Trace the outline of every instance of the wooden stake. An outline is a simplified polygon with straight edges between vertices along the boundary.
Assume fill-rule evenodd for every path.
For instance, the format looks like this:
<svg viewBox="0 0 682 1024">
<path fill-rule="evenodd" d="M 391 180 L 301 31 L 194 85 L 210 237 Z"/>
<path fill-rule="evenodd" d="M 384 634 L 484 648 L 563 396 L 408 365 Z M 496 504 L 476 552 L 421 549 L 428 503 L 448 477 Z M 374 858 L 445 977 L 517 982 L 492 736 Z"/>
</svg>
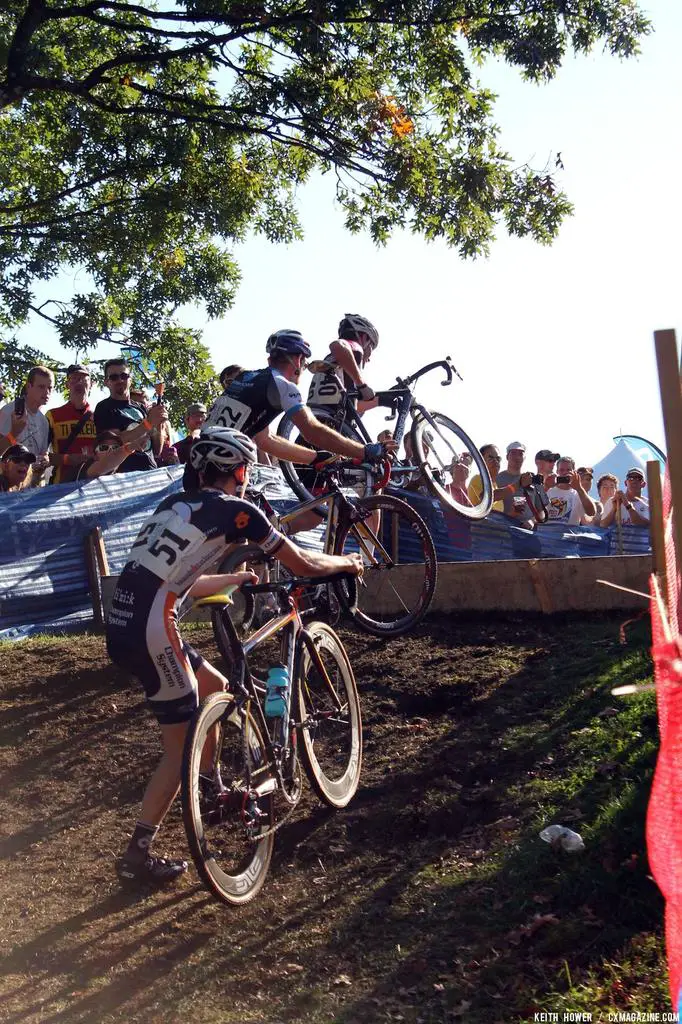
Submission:
<svg viewBox="0 0 682 1024">
<path fill-rule="evenodd" d="M 667 468 L 670 479 L 673 514 L 673 532 L 677 567 L 682 566 L 682 400 L 680 376 L 680 364 L 675 331 L 669 329 L 654 332 L 654 336 L 668 461 Z"/>
<path fill-rule="evenodd" d="M 85 561 L 93 609 L 94 624 L 97 629 L 102 629 L 104 625 L 104 615 L 100 582 L 97 559 L 95 538 L 96 530 L 93 530 L 84 537 Z"/>
<path fill-rule="evenodd" d="M 662 594 L 667 594 L 666 574 L 665 527 L 663 513 L 663 503 L 660 466 L 658 460 L 647 461 L 647 488 L 650 516 L 650 533 L 652 546 L 653 570 L 658 577 Z"/>
<path fill-rule="evenodd" d="M 95 527 L 91 533 L 100 576 L 110 576 L 108 560 L 103 540 L 102 532 L 100 527 Z"/>
</svg>

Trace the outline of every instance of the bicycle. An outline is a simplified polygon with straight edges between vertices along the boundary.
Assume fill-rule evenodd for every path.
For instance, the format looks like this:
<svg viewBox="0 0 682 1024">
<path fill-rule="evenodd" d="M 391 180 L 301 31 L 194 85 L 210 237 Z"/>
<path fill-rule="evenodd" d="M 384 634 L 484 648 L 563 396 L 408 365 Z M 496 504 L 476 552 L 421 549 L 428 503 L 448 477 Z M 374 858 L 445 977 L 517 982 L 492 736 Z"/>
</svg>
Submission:
<svg viewBox="0 0 682 1024">
<path fill-rule="evenodd" d="M 359 584 L 357 597 L 349 592 L 347 583 L 339 581 L 328 587 L 328 604 L 333 607 L 332 595 L 360 628 L 376 636 L 398 636 L 413 628 L 427 613 L 435 593 L 438 571 L 435 547 L 427 525 L 418 513 L 406 502 L 392 495 L 378 494 L 361 498 L 346 495 L 340 486 L 343 473 L 358 468 L 351 460 L 338 460 L 318 474 L 326 490 L 279 516 L 261 491 L 251 491 L 249 497 L 268 517 L 277 529 L 308 511 L 328 506 L 323 548 L 326 553 L 339 555 L 360 551 L 366 564 L 363 577 Z M 279 563 L 270 559 L 255 544 L 234 548 L 222 562 L 218 571 L 225 574 L 237 571 L 237 566 L 247 563 L 260 575 L 286 572 Z M 251 628 L 257 609 L 252 590 L 245 588 L 236 596 L 231 618 L 245 634 Z M 214 634 L 221 653 L 225 656 L 224 619 L 222 609 L 212 612 Z M 385 463 L 379 487 L 386 481 L 389 468 Z M 371 466 L 363 469 L 371 474 Z M 375 527 L 379 515 L 381 525 Z"/>
<path fill-rule="evenodd" d="M 340 639 L 328 625 L 318 622 L 303 624 L 299 605 L 305 590 L 320 583 L 319 579 L 293 578 L 288 581 L 244 586 L 243 591 L 274 593 L 286 607 L 242 644 L 227 614 L 224 629 L 230 651 L 232 692 L 210 694 L 201 704 L 189 728 L 184 748 L 181 785 L 183 817 L 191 854 L 201 879 L 219 900 L 232 905 L 245 904 L 254 898 L 263 886 L 272 858 L 275 834 L 295 810 L 302 793 L 301 761 L 314 791 L 328 805 L 339 810 L 348 804 L 358 788 L 362 762 L 362 726 L 359 699 L 352 668 Z M 252 674 L 248 660 L 252 650 L 281 632 L 280 660 L 288 669 L 290 683 L 283 695 L 286 711 L 279 717 L 266 717 L 262 699 L 266 683 Z M 199 600 L 196 605 L 219 605 L 224 610 L 231 595 L 227 592 Z M 352 593 L 355 577 L 347 577 L 347 587 Z M 337 576 L 324 578 L 338 583 Z"/>
<path fill-rule="evenodd" d="M 492 506 L 492 484 L 486 464 L 477 447 L 460 426 L 444 414 L 428 410 L 414 398 L 416 380 L 440 366 L 447 372 L 441 386 L 450 386 L 455 374 L 461 379 L 449 357 L 426 365 L 406 378 L 396 377 L 397 384 L 387 391 L 377 393 L 381 404 L 392 409 L 386 420 L 397 419 L 393 436 L 398 445 L 403 440 L 408 414 L 412 419 L 410 437 L 415 465 L 401 466 L 393 465 L 392 476 L 397 480 L 409 473 L 419 472 L 431 494 L 442 503 L 466 518 L 478 520 L 488 515 Z M 333 410 L 321 404 L 310 405 L 311 411 L 319 420 L 350 439 L 366 444 L 372 440 L 354 404 L 359 395 L 355 389 L 344 390 L 330 370 L 330 383 L 319 387 L 317 392 L 318 400 L 325 397 L 337 404 Z M 475 505 L 467 505 L 457 499 L 450 490 L 448 476 L 453 480 L 452 463 L 459 461 L 463 453 L 468 453 L 480 474 L 483 487 L 480 501 Z M 299 498 L 305 502 L 312 496 L 305 483 L 305 468 L 282 460 L 280 464 L 286 480 Z M 289 440 L 297 428 L 288 412 L 281 420 L 278 429 L 279 436 Z M 316 371 L 322 364 L 313 364 L 310 368 Z"/>
</svg>

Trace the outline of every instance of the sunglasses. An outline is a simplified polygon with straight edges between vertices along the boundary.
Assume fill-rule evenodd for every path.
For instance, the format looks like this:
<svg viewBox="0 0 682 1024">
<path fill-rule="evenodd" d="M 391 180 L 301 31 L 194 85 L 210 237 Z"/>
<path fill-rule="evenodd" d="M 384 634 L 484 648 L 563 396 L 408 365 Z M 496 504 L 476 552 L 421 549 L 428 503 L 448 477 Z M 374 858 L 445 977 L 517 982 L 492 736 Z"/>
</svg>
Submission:
<svg viewBox="0 0 682 1024">
<path fill-rule="evenodd" d="M 116 382 L 120 380 L 125 381 L 130 379 L 131 374 L 126 372 L 122 372 L 120 373 L 113 373 L 108 375 L 107 380 L 114 382 Z"/>
<path fill-rule="evenodd" d="M 95 453 L 105 453 L 114 450 L 118 450 L 122 445 L 113 442 L 111 443 L 101 443 L 95 447 Z"/>
</svg>

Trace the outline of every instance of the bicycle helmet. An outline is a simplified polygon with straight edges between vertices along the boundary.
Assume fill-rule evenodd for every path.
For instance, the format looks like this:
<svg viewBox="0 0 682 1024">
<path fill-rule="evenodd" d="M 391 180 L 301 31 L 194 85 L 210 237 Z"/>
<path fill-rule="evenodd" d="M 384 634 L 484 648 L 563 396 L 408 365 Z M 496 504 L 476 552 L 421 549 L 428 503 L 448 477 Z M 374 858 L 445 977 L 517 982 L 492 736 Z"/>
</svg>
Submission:
<svg viewBox="0 0 682 1024">
<path fill-rule="evenodd" d="M 339 324 L 338 331 L 339 338 L 354 343 L 359 343 L 362 347 L 365 358 L 369 356 L 373 350 L 377 348 L 379 340 L 378 332 L 371 322 L 358 314 L 346 314 Z M 360 337 L 364 334 L 364 339 Z"/>
<path fill-rule="evenodd" d="M 257 461 L 257 449 L 252 439 L 242 432 L 219 426 L 211 426 L 202 430 L 199 436 L 192 445 L 190 455 L 190 463 L 197 472 L 204 471 L 208 465 L 212 465 L 222 472 L 228 472 L 241 465 L 254 465 Z"/>
<path fill-rule="evenodd" d="M 266 352 L 270 355 L 279 352 L 290 354 L 303 354 L 307 360 L 311 355 L 311 348 L 302 336 L 300 332 L 294 330 L 285 329 L 274 332 L 267 340 L 266 347 Z"/>
</svg>

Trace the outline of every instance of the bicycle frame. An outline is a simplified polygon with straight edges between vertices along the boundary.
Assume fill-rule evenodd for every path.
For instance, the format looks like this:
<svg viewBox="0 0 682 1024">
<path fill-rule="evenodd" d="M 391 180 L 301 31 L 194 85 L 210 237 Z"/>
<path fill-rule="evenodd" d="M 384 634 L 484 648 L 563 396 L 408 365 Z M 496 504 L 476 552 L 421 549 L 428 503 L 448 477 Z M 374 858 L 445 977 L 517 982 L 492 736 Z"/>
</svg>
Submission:
<svg viewBox="0 0 682 1024">
<path fill-rule="evenodd" d="M 461 378 L 449 357 L 430 363 L 406 378 L 396 378 L 398 387 L 382 394 L 390 394 L 394 400 L 391 414 L 386 417 L 387 421 L 397 418 L 393 436 L 398 446 L 403 439 L 408 415 L 414 420 L 418 417 L 423 417 L 437 433 L 438 427 L 427 408 L 414 400 L 415 385 L 419 378 L 440 367 L 446 371 L 446 378 L 441 382 L 441 386 L 449 386 L 452 382 L 454 374 Z M 348 390 L 332 419 L 336 421 L 339 427 L 347 421 L 368 445 L 373 442 L 354 403 L 359 396 L 357 390 Z M 413 472 L 419 466 L 395 466 L 392 470 L 392 475 L 398 476 Z"/>
<path fill-rule="evenodd" d="M 290 802 L 297 802 L 298 794 L 291 798 L 287 795 L 287 784 L 296 781 L 297 757 L 296 731 L 303 724 L 292 720 L 292 704 L 293 688 L 297 685 L 303 654 L 306 650 L 329 692 L 337 711 L 342 710 L 335 690 L 310 634 L 303 624 L 299 607 L 299 602 L 306 588 L 337 577 L 323 577 L 319 579 L 296 578 L 288 581 L 253 585 L 245 584 L 243 589 L 252 593 L 265 592 L 278 592 L 287 599 L 288 609 L 256 630 L 247 640 L 240 642 L 229 614 L 225 614 L 226 631 L 238 677 L 234 680 L 236 709 L 243 724 L 253 712 L 266 746 L 269 764 L 258 768 L 258 773 L 262 774 L 264 767 L 272 771 L 276 780 L 276 785 Z M 286 695 L 286 714 L 280 718 L 267 719 L 260 697 L 258 683 L 263 690 L 266 684 L 252 675 L 248 657 L 251 652 L 278 633 L 282 633 L 280 644 L 281 660 L 288 670 L 290 682 Z M 251 788 L 251 778 L 247 778 L 247 786 Z M 224 605 L 230 601 L 226 596 Z"/>
<path fill-rule="evenodd" d="M 262 492 L 258 492 L 258 501 L 268 517 L 275 526 L 291 522 L 303 513 L 329 505 L 326 520 L 325 537 L 323 549 L 325 553 L 335 553 L 336 537 L 340 526 L 349 523 L 361 524 L 362 529 L 355 532 L 360 549 L 369 561 L 374 560 L 374 554 L 378 551 L 387 562 L 393 561 L 377 534 L 363 521 L 354 504 L 341 490 L 337 481 L 331 479 L 330 484 L 332 489 L 324 494 L 296 506 L 284 514 L 277 513 Z"/>
</svg>

